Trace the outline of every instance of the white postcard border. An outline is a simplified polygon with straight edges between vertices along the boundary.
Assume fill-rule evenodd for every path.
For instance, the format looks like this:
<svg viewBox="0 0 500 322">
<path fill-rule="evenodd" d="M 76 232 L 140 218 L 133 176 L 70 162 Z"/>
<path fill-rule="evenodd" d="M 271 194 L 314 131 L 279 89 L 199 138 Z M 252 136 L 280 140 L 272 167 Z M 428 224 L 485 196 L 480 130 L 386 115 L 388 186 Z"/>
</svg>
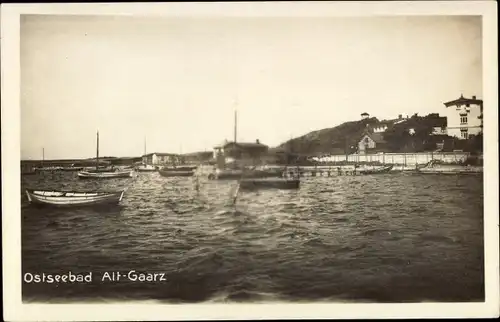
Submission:
<svg viewBox="0 0 500 322">
<path fill-rule="evenodd" d="M 381 2 L 336 2 L 192 3 L 142 4 L 138 3 L 118 4 L 14 4 L 2 5 L 1 21 L 2 99 L 2 188 L 4 319 L 10 321 L 138 320 L 261 319 L 293 319 L 370 318 L 493 317 L 499 314 L 498 187 L 498 119 L 497 30 L 496 1 L 445 1 Z M 20 166 L 20 58 L 19 19 L 21 14 L 129 15 L 166 16 L 309 16 L 434 15 L 483 15 L 483 82 L 485 107 L 484 112 L 484 182 L 485 214 L 484 225 L 486 301 L 482 303 L 355 304 L 345 303 L 284 304 L 280 303 L 246 304 L 194 304 L 172 305 L 154 301 L 144 302 L 120 302 L 109 304 L 23 304 L 21 298 L 21 263 Z"/>
</svg>

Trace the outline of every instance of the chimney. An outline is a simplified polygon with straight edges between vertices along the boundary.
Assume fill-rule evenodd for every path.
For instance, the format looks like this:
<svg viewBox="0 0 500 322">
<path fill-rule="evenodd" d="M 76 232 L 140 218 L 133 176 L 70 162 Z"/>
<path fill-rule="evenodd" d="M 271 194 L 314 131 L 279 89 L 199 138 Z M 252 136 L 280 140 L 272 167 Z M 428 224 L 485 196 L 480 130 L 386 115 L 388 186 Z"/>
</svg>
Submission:
<svg viewBox="0 0 500 322">
<path fill-rule="evenodd" d="M 402 118 L 402 114 L 399 114 L 398 117 L 399 120 L 403 119 Z"/>
<path fill-rule="evenodd" d="M 472 99 L 475 100 L 476 98 L 475 94 L 473 97 L 472 95 Z"/>
</svg>

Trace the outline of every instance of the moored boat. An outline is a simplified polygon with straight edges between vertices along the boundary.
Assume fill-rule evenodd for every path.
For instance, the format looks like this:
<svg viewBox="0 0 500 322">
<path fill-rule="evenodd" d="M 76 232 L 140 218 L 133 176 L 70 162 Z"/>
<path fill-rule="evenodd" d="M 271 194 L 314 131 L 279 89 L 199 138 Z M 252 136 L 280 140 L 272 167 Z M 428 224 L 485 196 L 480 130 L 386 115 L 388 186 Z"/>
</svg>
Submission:
<svg viewBox="0 0 500 322">
<path fill-rule="evenodd" d="M 62 191 L 48 190 L 28 189 L 25 191 L 29 202 L 32 204 L 55 206 L 88 206 L 103 205 L 118 204 L 123 199 L 124 191 L 82 192 L 84 191 Z"/>
<path fill-rule="evenodd" d="M 98 166 L 99 164 L 99 132 L 97 132 L 97 146 L 96 161 L 96 165 L 95 169 L 86 170 L 78 173 L 78 177 L 81 179 L 105 179 L 124 178 L 128 178 L 133 176 L 133 171 L 129 170 L 123 171 L 118 171 L 114 166 L 108 167 L 103 168 Z"/>
<path fill-rule="evenodd" d="M 167 166 L 162 168 L 163 170 L 170 171 L 193 171 L 197 169 L 198 167 L 199 166 L 185 165 L 182 165 L 178 166 Z"/>
<path fill-rule="evenodd" d="M 368 169 L 364 169 L 358 171 L 360 172 L 358 173 L 367 175 L 370 174 L 380 174 L 387 173 L 391 171 L 393 167 L 393 165 L 387 165 L 389 166 L 378 167 L 380 168 Z"/>
<path fill-rule="evenodd" d="M 104 179 L 123 178 L 128 178 L 133 177 L 133 171 L 125 171 L 103 172 L 96 172 L 82 171 L 78 173 L 78 177 L 81 179 Z"/>
<path fill-rule="evenodd" d="M 35 168 L 35 171 L 39 172 L 46 171 L 59 171 L 63 169 L 63 167 L 55 166 L 52 166 L 48 167 L 39 167 Z"/>
<path fill-rule="evenodd" d="M 65 171 L 80 171 L 84 169 L 83 167 L 70 166 L 68 167 L 64 167 L 60 170 Z"/>
<path fill-rule="evenodd" d="M 268 169 L 262 170 L 252 169 L 246 170 L 248 169 L 216 169 L 214 172 L 209 174 L 208 178 L 212 180 L 237 180 L 243 178 L 251 179 L 254 178 L 277 178 L 282 177 L 283 171 L 279 169 Z"/>
<path fill-rule="evenodd" d="M 103 173 L 114 172 L 118 170 L 114 167 L 110 166 L 106 167 L 97 167 L 99 168 L 91 167 L 83 169 L 81 169 L 87 172 L 96 173 Z"/>
<path fill-rule="evenodd" d="M 300 185 L 300 179 L 276 178 L 245 178 L 240 180 L 239 185 L 240 183 L 240 189 L 248 190 L 261 189 L 299 189 Z"/>
<path fill-rule="evenodd" d="M 452 164 L 444 164 L 437 160 L 431 160 L 426 164 L 422 166 L 418 166 L 415 171 L 415 173 L 422 174 L 449 174 L 453 175 L 462 174 L 483 174 L 483 167 L 481 166 L 456 165 Z"/>
<path fill-rule="evenodd" d="M 143 161 L 138 164 L 136 163 L 137 166 L 135 167 L 136 171 L 141 172 L 154 172 L 158 171 L 158 167 L 154 166 L 150 164 L 146 164 L 146 161 Z M 144 156 L 147 156 L 146 150 L 147 152 L 146 145 L 146 138 L 144 138 Z"/>
<path fill-rule="evenodd" d="M 194 175 L 194 171 L 190 170 L 167 170 L 162 169 L 158 170 L 159 174 L 164 177 L 185 177 L 192 176 Z"/>
</svg>

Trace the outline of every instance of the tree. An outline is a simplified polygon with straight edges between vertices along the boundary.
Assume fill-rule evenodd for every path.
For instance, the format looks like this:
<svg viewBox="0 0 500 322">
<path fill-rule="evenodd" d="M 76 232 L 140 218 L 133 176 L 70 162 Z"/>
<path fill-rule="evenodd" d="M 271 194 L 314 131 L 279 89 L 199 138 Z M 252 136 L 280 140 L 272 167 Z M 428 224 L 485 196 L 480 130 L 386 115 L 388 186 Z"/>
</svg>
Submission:
<svg viewBox="0 0 500 322">
<path fill-rule="evenodd" d="M 427 117 L 420 117 L 416 114 L 411 117 L 411 118 L 404 122 L 395 124 L 390 127 L 385 131 L 384 136 L 390 150 L 396 152 L 413 152 L 424 151 L 430 145 L 433 128 L 432 124 Z"/>
<path fill-rule="evenodd" d="M 482 132 L 475 135 L 470 135 L 465 144 L 464 149 L 465 152 L 469 152 L 473 154 L 481 154 L 483 151 L 483 136 Z"/>
</svg>

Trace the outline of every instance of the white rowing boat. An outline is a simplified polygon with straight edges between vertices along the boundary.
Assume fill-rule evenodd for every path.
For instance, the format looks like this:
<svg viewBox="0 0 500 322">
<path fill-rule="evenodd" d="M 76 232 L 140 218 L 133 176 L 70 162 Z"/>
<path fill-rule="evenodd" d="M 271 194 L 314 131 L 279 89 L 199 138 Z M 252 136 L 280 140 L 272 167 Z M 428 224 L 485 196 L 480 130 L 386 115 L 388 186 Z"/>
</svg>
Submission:
<svg viewBox="0 0 500 322">
<path fill-rule="evenodd" d="M 30 203 L 41 205 L 64 206 L 88 206 L 108 204 L 117 204 L 123 199 L 124 191 L 93 192 L 64 191 L 44 190 L 39 190 L 27 189 L 26 192 L 27 197 Z"/>
</svg>

